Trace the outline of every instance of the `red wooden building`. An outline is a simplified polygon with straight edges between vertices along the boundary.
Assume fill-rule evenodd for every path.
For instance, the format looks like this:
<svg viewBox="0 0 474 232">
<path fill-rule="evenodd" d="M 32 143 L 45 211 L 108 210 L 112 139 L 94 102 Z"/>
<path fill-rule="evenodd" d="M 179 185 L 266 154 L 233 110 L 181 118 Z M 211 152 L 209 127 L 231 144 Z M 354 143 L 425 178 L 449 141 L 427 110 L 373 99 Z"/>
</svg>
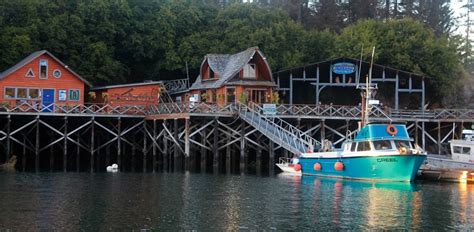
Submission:
<svg viewBox="0 0 474 232">
<path fill-rule="evenodd" d="M 84 103 L 84 96 L 85 88 L 91 86 L 89 82 L 70 69 L 56 57 L 46 50 L 42 50 L 33 53 L 5 71 L 0 74 L 0 103 L 12 106 L 18 105 L 26 103 L 44 110 L 48 111 L 52 110 L 52 104 L 61 105 L 75 105 Z"/>
<path fill-rule="evenodd" d="M 161 91 L 162 82 L 158 81 L 148 81 L 150 82 L 137 83 L 114 85 L 98 87 L 91 88 L 90 96 L 90 101 L 96 103 L 102 103 L 109 104 L 113 106 L 122 105 L 145 106 L 150 105 L 154 105 L 158 104 L 159 100 L 160 91 Z"/>
<path fill-rule="evenodd" d="M 272 101 L 273 95 L 273 89 L 276 85 L 273 79 L 271 70 L 263 53 L 256 47 L 252 47 L 236 54 L 210 54 L 206 55 L 201 65 L 200 74 L 196 80 L 190 88 L 190 92 L 191 96 L 196 96 L 202 101 L 216 103 L 221 105 L 226 104 L 233 103 L 237 101 L 251 101 L 257 103 L 264 103 Z"/>
</svg>

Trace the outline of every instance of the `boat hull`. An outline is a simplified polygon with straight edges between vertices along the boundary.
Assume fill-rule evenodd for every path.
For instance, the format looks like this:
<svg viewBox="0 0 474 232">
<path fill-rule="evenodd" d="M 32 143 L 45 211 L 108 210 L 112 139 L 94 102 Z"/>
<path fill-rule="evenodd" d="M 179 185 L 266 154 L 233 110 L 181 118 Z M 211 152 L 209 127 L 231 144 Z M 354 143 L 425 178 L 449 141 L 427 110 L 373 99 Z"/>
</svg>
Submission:
<svg viewBox="0 0 474 232">
<path fill-rule="evenodd" d="M 366 156 L 352 157 L 330 158 L 318 158 L 300 157 L 299 162 L 302 166 L 301 170 L 303 175 L 315 175 L 339 178 L 356 179 L 380 181 L 385 181 L 408 182 L 413 181 L 420 167 L 426 158 L 426 155 L 389 155 L 385 156 Z M 344 164 L 343 170 L 337 171 L 334 166 L 338 161 Z M 321 168 L 318 172 L 313 166 L 317 163 L 321 164 Z"/>
</svg>

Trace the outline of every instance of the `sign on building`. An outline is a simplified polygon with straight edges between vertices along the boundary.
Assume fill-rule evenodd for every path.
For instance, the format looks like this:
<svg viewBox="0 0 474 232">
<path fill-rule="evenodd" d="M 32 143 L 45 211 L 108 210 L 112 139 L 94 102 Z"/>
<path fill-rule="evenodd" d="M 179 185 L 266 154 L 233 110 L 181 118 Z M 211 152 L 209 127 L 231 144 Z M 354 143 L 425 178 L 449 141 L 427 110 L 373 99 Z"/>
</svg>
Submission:
<svg viewBox="0 0 474 232">
<path fill-rule="evenodd" d="M 343 75 L 346 74 L 350 74 L 354 73 L 355 69 L 355 65 L 351 63 L 343 62 L 341 63 L 337 63 L 332 66 L 332 70 L 335 74 L 339 74 Z"/>
<path fill-rule="evenodd" d="M 263 114 L 266 115 L 276 115 L 276 104 L 263 104 Z"/>
</svg>

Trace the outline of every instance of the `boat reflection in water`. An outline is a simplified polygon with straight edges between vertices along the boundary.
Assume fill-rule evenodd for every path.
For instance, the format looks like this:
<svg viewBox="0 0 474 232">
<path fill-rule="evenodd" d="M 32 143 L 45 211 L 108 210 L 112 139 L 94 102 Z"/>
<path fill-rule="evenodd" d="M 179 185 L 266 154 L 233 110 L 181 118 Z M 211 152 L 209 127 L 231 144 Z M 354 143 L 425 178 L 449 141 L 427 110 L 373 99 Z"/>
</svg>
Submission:
<svg viewBox="0 0 474 232">
<path fill-rule="evenodd" d="M 302 211 L 306 214 L 311 215 L 311 224 L 316 225 L 325 225 L 319 229 L 323 230 L 330 229 L 354 230 L 388 229 L 386 230 L 405 228 L 416 229 L 427 228 L 422 226 L 422 194 L 420 190 L 420 185 L 408 182 L 371 182 L 337 179 L 312 176 L 290 176 L 280 175 L 281 178 L 289 178 L 293 182 L 295 194 L 292 198 L 299 203 L 298 210 Z M 296 207 L 293 202 L 290 208 Z M 298 197 L 304 198 L 297 201 Z M 328 223 L 327 227 L 324 223 Z"/>
</svg>

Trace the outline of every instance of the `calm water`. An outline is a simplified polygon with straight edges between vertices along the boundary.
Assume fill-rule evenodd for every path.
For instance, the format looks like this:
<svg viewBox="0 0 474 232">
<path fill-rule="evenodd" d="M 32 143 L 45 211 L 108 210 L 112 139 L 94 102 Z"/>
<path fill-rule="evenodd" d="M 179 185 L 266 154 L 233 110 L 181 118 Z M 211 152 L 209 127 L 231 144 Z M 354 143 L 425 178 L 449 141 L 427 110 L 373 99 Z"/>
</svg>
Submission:
<svg viewBox="0 0 474 232">
<path fill-rule="evenodd" d="M 282 176 L 262 177 L 250 175 L 236 175 L 173 173 L 148 174 L 126 173 L 109 174 L 65 173 L 0 173 L 0 230 L 11 229 L 22 231 L 43 229 L 66 230 L 131 230 L 148 229 L 164 231 L 189 230 L 219 231 L 230 230 L 324 230 L 333 229 L 354 230 L 377 229 L 474 230 L 474 185 L 426 183 L 406 184 L 389 184 L 343 181 L 313 177 L 294 177 Z"/>
</svg>

